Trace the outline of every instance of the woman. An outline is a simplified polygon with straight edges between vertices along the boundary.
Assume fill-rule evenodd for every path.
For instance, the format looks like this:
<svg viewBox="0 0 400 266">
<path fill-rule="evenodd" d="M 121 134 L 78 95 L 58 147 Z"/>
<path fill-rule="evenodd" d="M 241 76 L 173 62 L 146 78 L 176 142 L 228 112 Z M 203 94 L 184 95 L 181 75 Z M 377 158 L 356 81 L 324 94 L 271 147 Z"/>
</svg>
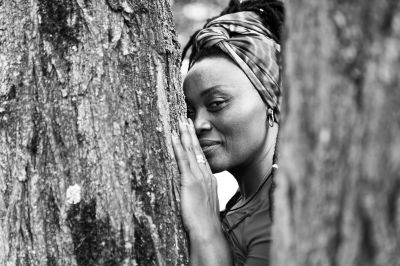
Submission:
<svg viewBox="0 0 400 266">
<path fill-rule="evenodd" d="M 179 122 L 180 136 L 173 132 L 173 147 L 181 175 L 182 199 L 182 218 L 190 240 L 191 265 L 241 265 L 256 266 L 269 264 L 269 249 L 271 242 L 272 208 L 270 197 L 273 188 L 274 156 L 278 132 L 280 100 L 280 29 L 283 18 L 283 4 L 279 1 L 232 1 L 220 17 L 211 20 L 192 39 L 193 52 L 191 56 L 190 68 L 183 85 L 188 108 L 188 119 L 182 117 Z M 236 179 L 239 185 L 239 190 L 228 203 L 225 211 L 220 216 L 215 178 L 212 173 L 228 170 Z"/>
</svg>

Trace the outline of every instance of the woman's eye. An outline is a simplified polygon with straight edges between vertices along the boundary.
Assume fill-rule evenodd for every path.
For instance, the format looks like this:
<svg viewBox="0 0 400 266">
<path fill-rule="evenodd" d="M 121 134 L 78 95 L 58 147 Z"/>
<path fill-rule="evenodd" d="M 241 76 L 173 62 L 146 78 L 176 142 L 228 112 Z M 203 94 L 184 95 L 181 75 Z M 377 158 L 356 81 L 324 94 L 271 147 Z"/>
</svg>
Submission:
<svg viewBox="0 0 400 266">
<path fill-rule="evenodd" d="M 226 102 L 224 101 L 214 101 L 209 104 L 209 108 L 213 110 L 214 109 L 219 109 L 223 107 L 223 105 L 224 107 Z"/>
</svg>

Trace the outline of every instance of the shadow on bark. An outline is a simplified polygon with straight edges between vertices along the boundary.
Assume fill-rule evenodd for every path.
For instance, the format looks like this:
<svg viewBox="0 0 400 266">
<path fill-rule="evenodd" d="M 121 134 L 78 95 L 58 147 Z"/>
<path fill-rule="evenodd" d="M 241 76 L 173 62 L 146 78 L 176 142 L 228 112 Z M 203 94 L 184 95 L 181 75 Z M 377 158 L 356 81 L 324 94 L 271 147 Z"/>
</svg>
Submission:
<svg viewBox="0 0 400 266">
<path fill-rule="evenodd" d="M 68 211 L 67 216 L 67 222 L 71 232 L 74 245 L 74 251 L 78 266 L 113 265 L 122 265 L 122 261 L 126 258 L 127 254 L 125 248 L 124 233 L 122 228 L 118 234 L 116 230 L 111 227 L 109 217 L 102 219 L 96 219 L 96 202 L 93 198 L 90 202 L 86 203 L 82 201 L 80 203 L 72 205 Z"/>
</svg>

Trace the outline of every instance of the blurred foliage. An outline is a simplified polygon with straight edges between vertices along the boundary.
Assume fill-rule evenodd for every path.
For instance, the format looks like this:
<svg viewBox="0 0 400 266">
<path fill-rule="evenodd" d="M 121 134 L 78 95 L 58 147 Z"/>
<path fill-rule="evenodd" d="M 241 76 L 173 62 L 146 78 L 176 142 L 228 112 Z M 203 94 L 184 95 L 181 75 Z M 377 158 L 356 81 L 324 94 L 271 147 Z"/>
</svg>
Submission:
<svg viewBox="0 0 400 266">
<path fill-rule="evenodd" d="M 189 39 L 192 34 L 203 26 L 208 18 L 218 15 L 228 4 L 229 0 L 176 0 L 172 2 L 172 9 L 179 41 L 182 49 L 185 46 Z"/>
</svg>

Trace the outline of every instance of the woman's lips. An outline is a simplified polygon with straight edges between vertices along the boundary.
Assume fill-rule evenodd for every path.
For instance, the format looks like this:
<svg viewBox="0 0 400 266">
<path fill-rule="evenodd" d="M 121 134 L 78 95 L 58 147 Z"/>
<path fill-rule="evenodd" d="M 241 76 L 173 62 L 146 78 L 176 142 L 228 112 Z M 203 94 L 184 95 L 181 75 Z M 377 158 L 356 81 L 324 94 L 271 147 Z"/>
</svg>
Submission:
<svg viewBox="0 0 400 266">
<path fill-rule="evenodd" d="M 220 143 L 220 142 L 212 140 L 199 140 L 200 144 L 201 147 L 205 155 L 210 153 L 216 149 L 217 149 Z"/>
</svg>

